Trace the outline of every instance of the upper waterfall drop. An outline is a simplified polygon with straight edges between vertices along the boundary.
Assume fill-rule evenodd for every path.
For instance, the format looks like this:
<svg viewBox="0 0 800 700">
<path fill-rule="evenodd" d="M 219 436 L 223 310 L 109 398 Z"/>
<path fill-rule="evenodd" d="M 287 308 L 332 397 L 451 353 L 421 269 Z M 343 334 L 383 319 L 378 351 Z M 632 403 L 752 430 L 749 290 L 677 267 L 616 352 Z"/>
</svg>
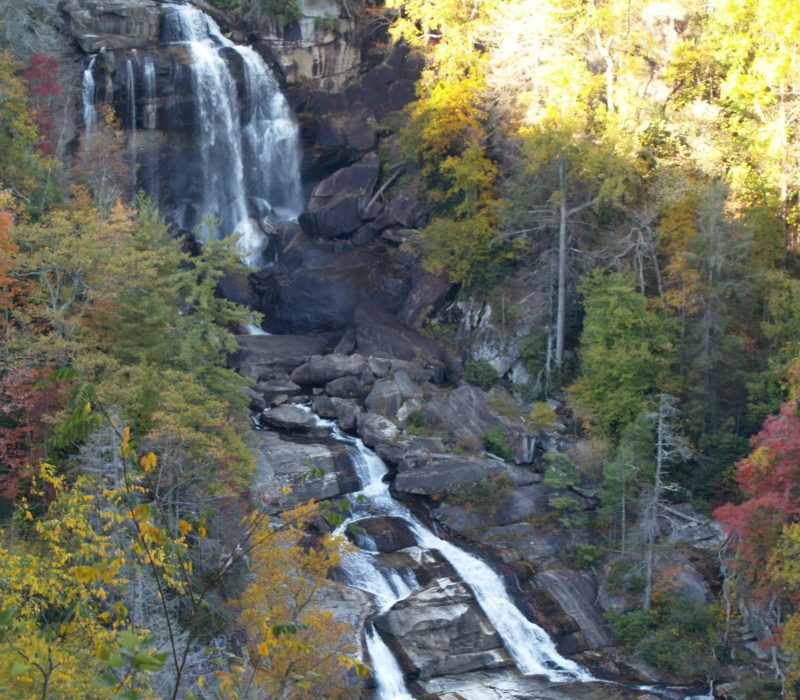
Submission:
<svg viewBox="0 0 800 700">
<path fill-rule="evenodd" d="M 199 231 L 200 238 L 240 234 L 239 246 L 246 263 L 259 264 L 269 228 L 265 220 L 295 220 L 304 207 L 300 170 L 301 153 L 298 124 L 274 76 L 259 54 L 248 46 L 238 46 L 224 36 L 214 20 L 193 5 L 164 3 L 159 45 L 110 53 L 106 60 L 91 56 L 82 78 L 84 130 L 83 151 L 87 154 L 98 126 L 98 101 L 111 105 L 129 133 L 130 165 L 133 174 L 131 191 L 146 190 L 168 218 L 187 231 Z M 217 221 L 210 228 L 206 223 L 209 217 Z"/>
<path fill-rule="evenodd" d="M 210 215 L 219 220 L 220 232 L 224 235 L 239 233 L 241 237 L 239 245 L 248 262 L 257 263 L 265 238 L 259 222 L 266 218 L 285 220 L 297 217 L 302 209 L 299 131 L 289 106 L 275 78 L 260 56 L 250 47 L 238 46 L 223 36 L 215 21 L 198 9 L 187 5 L 174 5 L 164 15 L 164 41 L 186 45 L 191 58 L 190 70 L 194 89 L 194 116 L 200 167 L 199 185 L 172 214 L 184 229 L 193 230 L 199 227 L 202 235 L 210 235 L 203 220 Z"/>
</svg>

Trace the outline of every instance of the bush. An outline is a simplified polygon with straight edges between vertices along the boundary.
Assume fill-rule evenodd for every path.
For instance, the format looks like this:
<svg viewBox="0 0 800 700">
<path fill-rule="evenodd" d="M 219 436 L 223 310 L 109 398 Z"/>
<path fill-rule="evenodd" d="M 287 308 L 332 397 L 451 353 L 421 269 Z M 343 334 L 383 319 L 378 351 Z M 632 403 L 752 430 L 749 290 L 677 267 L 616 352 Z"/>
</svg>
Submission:
<svg viewBox="0 0 800 700">
<path fill-rule="evenodd" d="M 492 515 L 506 501 L 510 494 L 513 486 L 511 479 L 506 475 L 502 474 L 468 486 L 463 487 L 447 498 L 450 503 L 464 507 L 469 510 L 473 510 L 485 515 Z"/>
<path fill-rule="evenodd" d="M 626 559 L 619 558 L 612 563 L 604 579 L 603 584 L 604 588 L 612 595 L 619 595 L 624 593 L 635 594 L 639 594 L 644 590 L 645 580 L 641 573 L 633 563 Z"/>
<path fill-rule="evenodd" d="M 603 548 L 587 543 L 579 543 L 576 548 L 572 561 L 573 567 L 579 570 L 589 570 L 599 563 L 602 557 L 604 552 Z"/>
<path fill-rule="evenodd" d="M 512 457 L 511 449 L 503 429 L 499 426 L 493 426 L 485 431 L 481 436 L 487 451 L 505 460 L 510 460 Z"/>
<path fill-rule="evenodd" d="M 620 614 L 608 613 L 606 618 L 619 641 L 630 651 L 637 653 L 647 663 L 687 679 L 712 676 L 715 670 L 716 659 L 722 656 L 719 649 L 714 650 L 719 643 L 713 609 L 705 604 L 694 605 L 678 594 L 660 598 L 649 614 L 641 610 Z"/>
<path fill-rule="evenodd" d="M 428 416 L 422 411 L 416 410 L 409 413 L 405 429 L 408 434 L 417 436 L 426 437 L 434 436 L 438 432 L 428 425 Z"/>
<path fill-rule="evenodd" d="M 543 480 L 544 484 L 558 488 L 567 488 L 578 484 L 580 480 L 580 475 L 571 459 L 565 454 L 553 452 L 548 452 L 543 457 L 547 464 L 547 468 Z"/>
<path fill-rule="evenodd" d="M 553 425 L 558 422 L 558 418 L 554 409 L 548 402 L 540 401 L 533 404 L 529 415 L 529 419 L 537 429 L 542 429 Z"/>
<path fill-rule="evenodd" d="M 641 610 L 637 610 L 621 614 L 615 613 L 607 613 L 606 618 L 619 642 L 628 650 L 633 651 L 651 630 L 656 626 L 656 622 L 652 615 Z"/>
<path fill-rule="evenodd" d="M 470 361 L 466 362 L 463 376 L 466 381 L 488 392 L 494 386 L 499 385 L 502 381 L 500 376 L 487 360 L 479 360 L 477 361 Z"/>
</svg>

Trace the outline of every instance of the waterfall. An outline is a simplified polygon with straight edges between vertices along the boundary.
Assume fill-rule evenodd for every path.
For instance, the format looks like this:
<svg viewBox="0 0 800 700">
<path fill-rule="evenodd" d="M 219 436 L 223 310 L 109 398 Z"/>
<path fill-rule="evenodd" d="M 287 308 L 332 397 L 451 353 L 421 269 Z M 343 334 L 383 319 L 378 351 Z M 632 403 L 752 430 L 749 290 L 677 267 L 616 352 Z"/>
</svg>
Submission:
<svg viewBox="0 0 800 700">
<path fill-rule="evenodd" d="M 97 57 L 93 55 L 83 73 L 82 82 L 83 118 L 84 133 L 83 148 L 85 152 L 91 145 L 92 134 L 97 122 L 97 114 L 95 106 L 95 99 L 96 85 L 93 71 Z"/>
<path fill-rule="evenodd" d="M 250 48 L 237 46 L 223 36 L 215 22 L 199 10 L 189 6 L 175 6 L 166 12 L 164 30 L 166 41 L 187 45 L 192 60 L 191 69 L 202 175 L 200 197 L 176 216 L 185 229 L 200 225 L 203 236 L 211 235 L 201 218 L 211 215 L 217 219 L 223 235 L 240 233 L 240 247 L 249 262 L 257 262 L 265 239 L 258 222 L 265 217 L 288 219 L 297 217 L 302 207 L 299 171 L 299 150 L 298 132 L 289 108 L 274 77 L 258 54 Z M 232 66 L 241 67 L 243 79 L 238 83 L 232 72 Z"/>
<path fill-rule="evenodd" d="M 379 700 L 413 700 L 405 686 L 401 669 L 395 658 L 378 633 L 370 626 L 365 633 L 367 650 L 371 660 L 377 685 Z"/>
<path fill-rule="evenodd" d="M 383 461 L 360 440 L 345 435 L 335 427 L 332 436 L 352 445 L 353 465 L 362 490 L 348 496 L 352 511 L 339 530 L 376 514 L 390 516 L 403 520 L 415 535 L 420 547 L 438 550 L 472 591 L 479 605 L 493 625 L 521 672 L 526 675 L 543 674 L 554 682 L 571 680 L 594 681 L 591 675 L 575 663 L 559 654 L 546 632 L 526 618 L 512 601 L 500 576 L 479 558 L 438 537 L 406 508 L 392 498 L 384 478 L 388 470 Z M 385 611 L 417 586 L 410 586 L 395 570 L 388 573 L 365 550 L 344 556 L 342 567 L 350 583 L 371 593 L 375 598 L 381 611 Z M 394 659 L 388 665 L 384 657 L 391 652 L 381 643 L 373 648 L 382 659 L 372 658 L 379 688 L 392 688 L 379 691 L 380 700 L 409 697 L 404 687 L 397 691 L 393 674 L 389 680 L 381 679 L 385 669 L 396 663 Z M 379 637 L 375 632 L 367 630 L 368 651 Z M 394 674 L 393 666 L 387 673 Z"/>
<path fill-rule="evenodd" d="M 135 86 L 134 64 L 132 60 L 128 59 L 125 64 L 127 107 L 127 112 L 126 116 L 129 126 L 130 135 L 129 140 L 131 163 L 131 169 L 132 181 L 134 189 L 136 185 L 137 155 L 136 93 Z"/>
<path fill-rule="evenodd" d="M 155 65 L 149 56 L 145 56 L 143 60 L 142 75 L 142 80 L 144 104 L 142 120 L 142 127 L 148 131 L 154 131 L 157 125 L 156 82 Z M 159 197 L 159 185 L 157 171 L 157 150 L 151 145 L 148 150 L 147 175 L 147 190 L 154 203 L 158 203 Z"/>
</svg>

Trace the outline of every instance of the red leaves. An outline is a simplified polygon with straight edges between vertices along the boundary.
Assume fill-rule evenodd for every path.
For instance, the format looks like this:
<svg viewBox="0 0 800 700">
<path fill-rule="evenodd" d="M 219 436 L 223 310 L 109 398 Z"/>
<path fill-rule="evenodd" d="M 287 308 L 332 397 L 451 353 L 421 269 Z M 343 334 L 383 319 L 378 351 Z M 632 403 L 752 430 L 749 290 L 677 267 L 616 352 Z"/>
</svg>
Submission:
<svg viewBox="0 0 800 700">
<path fill-rule="evenodd" d="M 31 56 L 23 76 L 28 89 L 29 99 L 40 134 L 42 138 L 41 149 L 46 156 L 54 154 L 58 130 L 62 123 L 56 116 L 58 104 L 63 96 L 63 88 L 57 80 L 61 68 L 58 59 L 36 53 Z"/>
<path fill-rule="evenodd" d="M 27 469 L 36 464 L 43 454 L 44 425 L 42 419 L 45 412 L 55 408 L 58 400 L 55 388 L 41 388 L 37 386 L 43 375 L 37 370 L 29 368 L 4 368 L 0 365 L 0 496 L 13 501 L 21 491 L 21 482 L 28 474 Z"/>
<path fill-rule="evenodd" d="M 763 429 L 750 440 L 753 450 L 748 457 L 737 464 L 736 480 L 747 499 L 739 504 L 727 504 L 715 510 L 714 515 L 736 539 L 735 546 L 740 555 L 744 572 L 757 587 L 763 590 L 770 587 L 766 569 L 784 525 L 798 520 L 800 513 L 800 421 L 793 404 L 784 404 L 778 415 L 771 415 L 765 421 Z"/>
</svg>

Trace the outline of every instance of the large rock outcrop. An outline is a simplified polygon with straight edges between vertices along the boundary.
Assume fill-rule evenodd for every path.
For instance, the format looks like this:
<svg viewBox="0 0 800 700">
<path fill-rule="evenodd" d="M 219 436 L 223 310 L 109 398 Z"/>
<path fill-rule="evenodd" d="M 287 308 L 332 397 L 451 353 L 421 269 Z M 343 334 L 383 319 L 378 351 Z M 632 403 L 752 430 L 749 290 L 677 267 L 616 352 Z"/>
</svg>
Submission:
<svg viewBox="0 0 800 700">
<path fill-rule="evenodd" d="M 268 431 L 255 432 L 253 449 L 257 462 L 253 490 L 258 498 L 271 513 L 287 509 L 311 499 L 322 500 L 359 490 L 359 482 L 353 471 L 345 444 L 338 442 L 313 442 L 305 440 L 283 438 L 276 433 Z"/>
<path fill-rule="evenodd" d="M 437 579 L 423 589 L 414 592 L 375 620 L 375 626 L 399 653 L 402 664 L 407 672 L 421 678 L 427 678 L 479 669 L 498 668 L 513 665 L 493 627 L 478 606 L 464 584 L 448 579 Z"/>
</svg>

